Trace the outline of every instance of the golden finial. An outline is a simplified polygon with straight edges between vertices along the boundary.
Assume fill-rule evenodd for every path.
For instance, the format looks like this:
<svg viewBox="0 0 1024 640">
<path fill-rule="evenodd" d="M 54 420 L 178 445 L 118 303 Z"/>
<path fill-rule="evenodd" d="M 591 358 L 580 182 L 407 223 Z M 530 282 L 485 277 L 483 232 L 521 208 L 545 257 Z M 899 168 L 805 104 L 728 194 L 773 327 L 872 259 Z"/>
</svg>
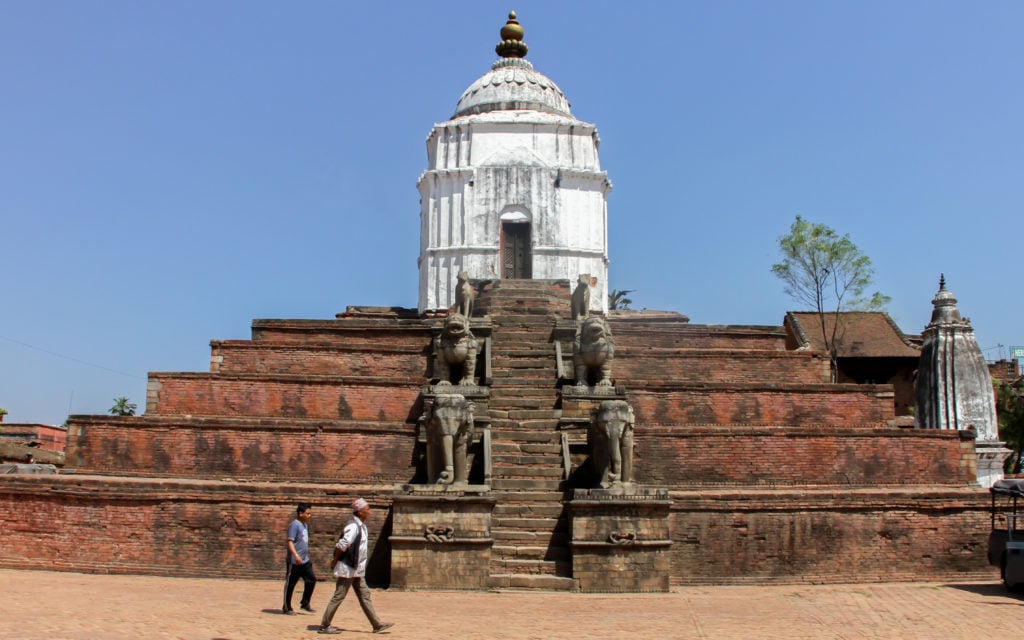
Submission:
<svg viewBox="0 0 1024 640">
<path fill-rule="evenodd" d="M 522 58 L 526 56 L 528 49 L 527 45 L 522 40 L 525 32 L 517 20 L 516 12 L 514 10 L 509 12 L 508 21 L 501 29 L 500 34 L 501 40 L 495 49 L 496 53 L 503 58 Z"/>
</svg>

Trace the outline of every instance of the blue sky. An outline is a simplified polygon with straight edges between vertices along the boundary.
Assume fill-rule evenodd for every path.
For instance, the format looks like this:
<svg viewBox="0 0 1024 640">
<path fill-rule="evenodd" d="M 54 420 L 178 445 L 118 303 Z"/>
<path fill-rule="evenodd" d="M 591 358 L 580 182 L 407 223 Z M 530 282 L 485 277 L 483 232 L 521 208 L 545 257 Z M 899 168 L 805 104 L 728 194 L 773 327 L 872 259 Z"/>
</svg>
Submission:
<svg viewBox="0 0 1024 640">
<path fill-rule="evenodd" d="M 999 357 L 998 345 L 1024 345 L 1017 258 L 1024 228 L 1024 85 L 1022 81 L 1024 4 L 1018 1 L 542 2 L 453 1 L 438 3 L 60 1 L 0 1 L 0 401 L 9 422 L 61 423 L 69 413 L 105 413 L 118 395 L 144 405 L 147 371 L 207 371 L 210 339 L 248 338 L 252 318 L 331 318 L 348 305 L 417 305 L 418 205 L 415 183 L 426 166 L 425 139 L 433 123 L 449 118 L 462 91 L 489 68 L 507 10 L 517 9 L 534 66 L 563 88 L 578 119 L 598 124 L 602 161 L 615 187 L 609 197 L 610 287 L 633 290 L 634 307 L 683 311 L 694 323 L 778 325 L 793 304 L 769 269 L 778 258 L 777 241 L 798 214 L 848 234 L 875 262 L 877 287 L 893 299 L 887 310 L 908 334 L 927 325 L 940 271 L 971 321 L 987 358 Z"/>
</svg>

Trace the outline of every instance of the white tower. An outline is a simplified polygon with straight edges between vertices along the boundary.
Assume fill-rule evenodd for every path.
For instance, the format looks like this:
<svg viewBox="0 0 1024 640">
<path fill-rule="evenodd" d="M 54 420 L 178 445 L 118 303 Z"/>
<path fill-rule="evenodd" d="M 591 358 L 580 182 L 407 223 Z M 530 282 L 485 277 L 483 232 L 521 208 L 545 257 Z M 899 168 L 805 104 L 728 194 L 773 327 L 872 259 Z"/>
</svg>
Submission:
<svg viewBox="0 0 1024 640">
<path fill-rule="evenodd" d="M 454 305 L 457 273 L 465 270 L 471 279 L 565 279 L 575 282 L 581 273 L 592 277 L 591 309 L 607 311 L 607 196 L 612 187 L 598 160 L 599 140 L 595 126 L 575 119 L 561 90 L 523 58 L 528 50 L 514 12 L 510 13 L 496 51 L 501 58 L 464 92 L 451 119 L 435 125 L 427 140 L 428 167 L 417 183 L 421 196 L 421 234 L 419 311 L 445 309 Z"/>
</svg>

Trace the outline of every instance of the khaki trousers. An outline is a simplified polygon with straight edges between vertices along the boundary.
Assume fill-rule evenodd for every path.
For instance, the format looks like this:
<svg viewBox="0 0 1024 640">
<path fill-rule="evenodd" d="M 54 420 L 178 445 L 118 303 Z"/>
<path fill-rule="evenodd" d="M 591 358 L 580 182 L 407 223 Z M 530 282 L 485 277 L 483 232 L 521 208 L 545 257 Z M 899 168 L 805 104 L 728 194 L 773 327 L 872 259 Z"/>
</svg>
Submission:
<svg viewBox="0 0 1024 640">
<path fill-rule="evenodd" d="M 356 596 L 364 613 L 375 630 L 382 624 L 375 611 L 372 602 L 370 590 L 361 576 L 355 578 L 338 578 L 336 582 L 336 589 L 324 612 L 321 627 L 329 626 L 338 608 L 347 595 L 350 586 L 354 586 Z"/>
</svg>

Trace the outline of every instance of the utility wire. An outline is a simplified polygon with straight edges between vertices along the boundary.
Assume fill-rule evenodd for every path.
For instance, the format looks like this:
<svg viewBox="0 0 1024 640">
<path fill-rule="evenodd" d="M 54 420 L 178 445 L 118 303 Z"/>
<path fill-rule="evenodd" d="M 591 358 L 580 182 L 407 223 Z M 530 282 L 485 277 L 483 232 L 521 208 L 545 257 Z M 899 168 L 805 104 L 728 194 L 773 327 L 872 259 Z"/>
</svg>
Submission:
<svg viewBox="0 0 1024 640">
<path fill-rule="evenodd" d="M 11 338 L 0 335 L 0 339 L 28 348 L 42 352 L 52 356 L 58 357 L 88 366 L 104 370 L 113 373 L 135 379 L 141 379 L 139 375 L 124 372 L 100 365 L 82 360 L 74 357 L 58 353 L 33 345 Z"/>
</svg>

